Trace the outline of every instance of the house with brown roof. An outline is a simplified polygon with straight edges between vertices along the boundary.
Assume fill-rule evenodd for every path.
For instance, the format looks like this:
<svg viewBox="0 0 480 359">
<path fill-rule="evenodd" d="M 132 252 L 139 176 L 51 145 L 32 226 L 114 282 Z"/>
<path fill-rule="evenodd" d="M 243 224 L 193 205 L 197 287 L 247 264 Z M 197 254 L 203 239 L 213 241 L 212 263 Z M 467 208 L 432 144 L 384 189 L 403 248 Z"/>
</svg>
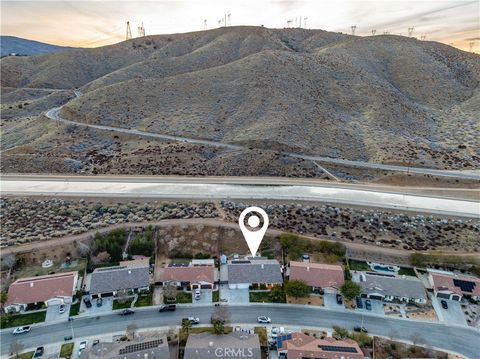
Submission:
<svg viewBox="0 0 480 359">
<path fill-rule="evenodd" d="M 178 264 L 172 263 L 163 268 L 159 268 L 156 272 L 156 283 L 162 285 L 174 284 L 178 287 L 184 288 L 189 290 L 200 289 L 214 289 L 218 280 L 218 271 L 213 260 L 193 260 L 186 264 Z"/>
<path fill-rule="evenodd" d="M 338 265 L 304 262 L 291 261 L 289 265 L 289 276 L 291 280 L 301 280 L 313 288 L 311 290 L 324 290 L 328 292 L 337 292 L 344 283 L 344 272 L 342 266 Z"/>
<path fill-rule="evenodd" d="M 46 306 L 67 303 L 71 303 L 77 286 L 78 276 L 77 272 L 60 273 L 19 279 L 12 283 L 9 288 L 7 298 L 4 307 L 4 312 L 18 312 L 26 309 L 29 304 L 45 303 Z"/>
<path fill-rule="evenodd" d="M 277 337 L 277 344 L 279 357 L 286 357 L 289 359 L 315 359 L 319 358 L 326 359 L 364 359 L 364 355 L 357 342 L 350 339 L 337 340 L 331 337 L 323 339 L 321 339 L 306 335 L 302 333 L 293 333 Z"/>
<path fill-rule="evenodd" d="M 429 270 L 428 278 L 436 297 L 458 301 L 460 301 L 463 297 L 475 300 L 480 300 L 480 279 L 475 277 L 446 271 L 433 270 Z"/>
</svg>

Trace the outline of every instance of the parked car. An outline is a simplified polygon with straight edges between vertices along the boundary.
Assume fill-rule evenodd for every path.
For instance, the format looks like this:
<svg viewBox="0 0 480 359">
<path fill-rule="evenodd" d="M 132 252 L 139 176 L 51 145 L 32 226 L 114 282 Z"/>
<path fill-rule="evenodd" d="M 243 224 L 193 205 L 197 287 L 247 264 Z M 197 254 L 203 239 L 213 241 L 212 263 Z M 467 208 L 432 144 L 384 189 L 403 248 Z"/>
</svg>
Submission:
<svg viewBox="0 0 480 359">
<path fill-rule="evenodd" d="M 356 307 L 360 309 L 364 308 L 363 307 L 363 303 L 361 298 L 360 297 L 356 297 Z"/>
<path fill-rule="evenodd" d="M 441 304 L 443 309 L 447 310 L 448 308 L 448 304 L 445 300 L 441 300 Z"/>
<path fill-rule="evenodd" d="M 33 357 L 36 358 L 43 356 L 44 352 L 44 348 L 42 345 L 41 347 L 37 347 L 34 353 Z"/>
<path fill-rule="evenodd" d="M 271 323 L 271 319 L 269 317 L 263 316 L 259 316 L 257 319 L 258 323 Z"/>
<path fill-rule="evenodd" d="M 126 309 L 124 310 L 120 313 L 121 316 L 125 316 L 132 315 L 136 312 L 130 309 Z"/>
<path fill-rule="evenodd" d="M 59 308 L 59 314 L 61 314 L 65 313 L 66 309 L 66 308 L 65 304 L 61 304 Z"/>
<path fill-rule="evenodd" d="M 199 318 L 197 317 L 189 317 L 187 318 L 183 318 L 182 321 L 184 320 L 188 320 L 189 321 L 194 325 L 199 324 L 200 322 Z"/>
<path fill-rule="evenodd" d="M 87 297 L 85 297 L 84 299 L 83 297 L 83 301 L 87 308 L 91 308 L 92 306 L 92 304 L 89 298 Z"/>
<path fill-rule="evenodd" d="M 95 339 L 92 343 L 92 347 L 95 346 L 101 342 L 97 339 Z"/>
<path fill-rule="evenodd" d="M 98 297 L 96 301 L 96 305 L 97 307 L 101 307 L 103 303 L 103 299 L 100 297 Z"/>
<path fill-rule="evenodd" d="M 194 296 L 195 300 L 199 300 L 201 296 L 201 292 L 200 289 L 196 289 L 194 293 Z"/>
<path fill-rule="evenodd" d="M 87 342 L 86 341 L 82 341 L 79 346 L 78 352 L 79 356 L 83 350 L 86 349 L 87 345 Z"/>
<path fill-rule="evenodd" d="M 341 295 L 339 294 L 337 294 L 336 297 L 337 304 L 339 304 L 339 305 L 343 304 L 343 299 Z"/>
<path fill-rule="evenodd" d="M 354 329 L 354 331 L 359 332 L 369 333 L 368 332 L 368 331 L 365 327 L 361 326 L 355 326 Z"/>
<path fill-rule="evenodd" d="M 372 307 L 371 302 L 368 298 L 365 302 L 365 305 L 366 309 L 370 311 L 371 309 L 372 311 Z"/>
<path fill-rule="evenodd" d="M 176 305 L 174 304 L 166 304 L 168 305 L 163 305 L 159 308 L 159 312 L 174 311 L 176 310 Z"/>
<path fill-rule="evenodd" d="M 275 327 L 274 326 L 271 330 L 271 337 L 272 339 L 276 339 L 280 331 L 279 328 Z"/>
<path fill-rule="evenodd" d="M 30 326 L 21 326 L 23 327 L 18 327 L 14 329 L 13 333 L 14 335 L 19 334 L 27 333 L 30 332 L 31 328 Z"/>
<path fill-rule="evenodd" d="M 73 339 L 73 338 L 70 334 L 69 336 L 66 336 L 64 337 L 64 341 L 69 341 Z"/>
</svg>

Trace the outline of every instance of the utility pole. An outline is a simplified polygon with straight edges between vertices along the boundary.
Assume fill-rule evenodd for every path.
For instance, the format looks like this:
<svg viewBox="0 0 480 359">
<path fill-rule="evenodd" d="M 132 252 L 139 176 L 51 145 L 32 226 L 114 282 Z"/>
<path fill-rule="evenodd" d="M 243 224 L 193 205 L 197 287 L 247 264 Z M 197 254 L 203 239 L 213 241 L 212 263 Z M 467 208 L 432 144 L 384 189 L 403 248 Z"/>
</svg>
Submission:
<svg viewBox="0 0 480 359">
<path fill-rule="evenodd" d="M 204 22 L 204 30 L 207 30 L 207 19 L 205 19 Z"/>
<path fill-rule="evenodd" d="M 231 26 L 231 14 L 230 12 L 227 16 L 228 21 L 228 25 Z"/>
<path fill-rule="evenodd" d="M 470 52 L 473 53 L 474 52 L 473 49 L 475 44 L 476 43 L 472 41 L 472 42 L 469 43 Z"/>
<path fill-rule="evenodd" d="M 413 32 L 414 30 L 414 26 L 410 27 L 408 29 L 408 36 L 411 37 L 412 37 Z"/>
<path fill-rule="evenodd" d="M 130 25 L 128 20 L 127 22 L 126 36 L 126 40 L 128 40 L 132 38 L 132 35 Z"/>
<path fill-rule="evenodd" d="M 307 28 L 307 21 L 308 17 L 304 17 L 304 28 Z"/>
<path fill-rule="evenodd" d="M 371 30 L 372 36 L 375 36 L 376 32 L 376 29 L 373 29 Z"/>
<path fill-rule="evenodd" d="M 353 36 L 355 35 L 355 31 L 357 27 L 356 25 L 352 26 L 351 27 L 351 32 Z"/>
<path fill-rule="evenodd" d="M 142 25 L 138 27 L 138 37 L 144 37 L 145 35 L 145 30 L 143 22 L 142 21 Z"/>
<path fill-rule="evenodd" d="M 293 21 L 294 20 L 291 19 L 287 20 L 287 27 L 290 28 Z"/>
</svg>

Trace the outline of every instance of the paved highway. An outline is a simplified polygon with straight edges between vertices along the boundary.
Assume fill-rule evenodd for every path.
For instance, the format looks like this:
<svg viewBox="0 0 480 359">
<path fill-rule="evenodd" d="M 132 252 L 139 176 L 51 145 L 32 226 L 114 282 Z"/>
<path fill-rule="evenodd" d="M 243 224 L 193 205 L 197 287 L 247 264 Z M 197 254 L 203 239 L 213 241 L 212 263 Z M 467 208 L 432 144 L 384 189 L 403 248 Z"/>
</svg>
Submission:
<svg viewBox="0 0 480 359">
<path fill-rule="evenodd" d="M 479 358 L 480 348 L 480 331 L 466 327 L 368 315 L 363 315 L 349 310 L 335 311 L 319 308 L 291 305 L 251 304 L 247 306 L 229 306 L 232 323 L 255 324 L 257 316 L 264 315 L 271 317 L 273 325 L 328 328 L 337 325 L 351 329 L 356 325 L 363 323 L 370 333 L 385 336 L 393 335 L 396 339 L 411 341 L 414 337 L 416 342 L 423 345 L 428 345 L 457 353 L 473 359 Z M 98 320 L 93 317 L 75 319 L 74 321 L 48 325 L 42 324 L 35 326 L 29 334 L 13 336 L 10 329 L 2 330 L 1 337 L 2 344 L 1 353 L 7 354 L 10 343 L 17 338 L 28 348 L 59 342 L 63 341 L 64 336 L 71 335 L 71 325 L 77 338 L 121 331 L 126 329 L 127 325 L 133 322 L 140 328 L 147 328 L 180 325 L 181 318 L 194 315 L 200 318 L 201 323 L 208 323 L 214 307 L 189 307 L 178 308 L 176 312 L 166 313 L 158 313 L 156 308 L 145 308 L 128 317 L 124 317 L 114 314 L 102 316 Z"/>
<path fill-rule="evenodd" d="M 268 200 L 307 201 L 335 203 L 412 211 L 464 217 L 477 218 L 480 212 L 480 202 L 473 200 L 467 200 L 401 193 L 393 193 L 373 190 L 366 187 L 342 185 L 332 185 L 321 182 L 302 185 L 294 184 L 299 182 L 293 181 L 288 184 L 288 180 L 279 181 L 273 178 L 270 185 L 267 178 L 260 181 L 254 178 L 246 178 L 238 179 L 225 177 L 216 181 L 212 178 L 204 180 L 200 177 L 177 180 L 167 177 L 124 177 L 118 178 L 106 176 L 101 177 L 91 176 L 65 176 L 67 177 L 41 175 L 37 176 L 8 175 L 0 177 L 1 191 L 4 195 L 30 196 L 34 195 L 47 196 L 117 197 L 148 198 L 198 199 L 235 199 Z M 472 197 L 476 196 L 479 192 L 472 192 Z"/>
<path fill-rule="evenodd" d="M 325 163 L 329 163 L 371 169 L 421 174 L 444 177 L 449 177 L 463 179 L 471 179 L 480 180 L 480 170 L 468 171 L 454 171 L 392 165 L 339 159 L 321 156 L 309 155 L 287 152 L 281 152 L 285 155 L 292 157 L 313 161 L 319 161 Z M 57 107 L 49 110 L 45 113 L 46 117 L 52 120 L 69 125 L 75 125 L 83 127 L 88 127 L 97 129 L 141 136 L 150 138 L 190 143 L 213 146 L 235 150 L 243 149 L 247 149 L 248 146 L 235 145 L 221 142 L 198 139 L 176 136 L 160 134 L 131 129 L 75 122 L 62 118 L 59 114 L 62 107 Z M 77 89 L 75 93 L 77 97 L 81 95 Z"/>
</svg>

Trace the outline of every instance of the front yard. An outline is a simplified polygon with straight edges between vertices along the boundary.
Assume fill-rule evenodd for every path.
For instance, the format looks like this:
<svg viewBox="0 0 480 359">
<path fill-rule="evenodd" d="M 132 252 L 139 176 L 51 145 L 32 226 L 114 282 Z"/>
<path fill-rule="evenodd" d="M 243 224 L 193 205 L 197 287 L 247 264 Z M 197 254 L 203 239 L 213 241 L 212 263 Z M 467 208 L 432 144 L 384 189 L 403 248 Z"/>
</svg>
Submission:
<svg viewBox="0 0 480 359">
<path fill-rule="evenodd" d="M 287 299 L 287 303 L 292 304 L 312 305 L 317 306 L 322 306 L 324 305 L 324 301 L 323 296 L 317 295 L 310 295 L 310 296 L 302 298 L 297 298 L 288 296 Z"/>
<path fill-rule="evenodd" d="M 33 355 L 34 355 L 34 351 L 29 352 L 23 353 L 18 355 L 18 357 L 16 356 L 11 356 L 10 359 L 32 359 Z"/>
<path fill-rule="evenodd" d="M 60 355 L 61 358 L 70 358 L 72 354 L 74 346 L 74 343 L 66 343 L 61 346 Z"/>
<path fill-rule="evenodd" d="M 153 290 L 152 290 L 147 293 L 143 293 L 138 295 L 138 298 L 136 302 L 135 307 L 138 307 L 151 306 L 153 301 Z"/>
<path fill-rule="evenodd" d="M 3 314 L 1 315 L 0 328 L 18 327 L 20 326 L 29 325 L 35 323 L 44 322 L 46 315 L 46 311 L 40 311 L 42 312 L 37 312 L 26 314 L 15 314 L 17 315 Z"/>
<path fill-rule="evenodd" d="M 131 303 L 133 302 L 133 298 L 129 298 L 125 301 L 114 300 L 113 303 L 113 310 L 122 309 L 127 309 L 131 307 Z"/>
<path fill-rule="evenodd" d="M 267 291 L 263 292 L 255 292 L 249 291 L 249 296 L 250 302 L 256 302 L 277 303 L 285 303 L 286 299 L 284 295 L 281 297 L 276 298 L 271 295 L 271 292 Z"/>
</svg>

